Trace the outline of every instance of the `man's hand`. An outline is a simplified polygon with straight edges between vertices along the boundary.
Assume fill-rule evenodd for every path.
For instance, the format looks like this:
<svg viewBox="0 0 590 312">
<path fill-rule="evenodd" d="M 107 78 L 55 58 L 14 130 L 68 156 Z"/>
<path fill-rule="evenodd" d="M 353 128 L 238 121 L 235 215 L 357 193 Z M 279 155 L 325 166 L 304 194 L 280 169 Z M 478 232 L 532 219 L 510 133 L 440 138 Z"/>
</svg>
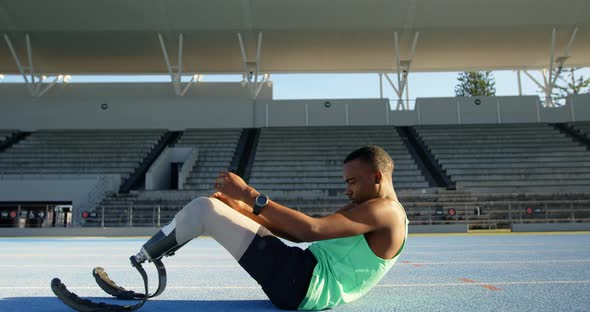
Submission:
<svg viewBox="0 0 590 312">
<path fill-rule="evenodd" d="M 213 198 L 215 198 L 221 201 L 235 210 L 239 212 L 252 212 L 252 207 L 251 207 L 247 204 L 241 201 L 237 200 L 235 200 L 224 195 L 223 193 L 219 192 L 215 192 L 208 197 Z"/>
<path fill-rule="evenodd" d="M 258 192 L 247 184 L 242 178 L 235 174 L 227 171 L 224 171 L 219 173 L 218 177 L 216 178 L 214 187 L 217 191 L 222 193 L 224 196 L 234 200 L 245 202 L 249 205 L 253 205 L 254 198 L 258 195 Z"/>
</svg>

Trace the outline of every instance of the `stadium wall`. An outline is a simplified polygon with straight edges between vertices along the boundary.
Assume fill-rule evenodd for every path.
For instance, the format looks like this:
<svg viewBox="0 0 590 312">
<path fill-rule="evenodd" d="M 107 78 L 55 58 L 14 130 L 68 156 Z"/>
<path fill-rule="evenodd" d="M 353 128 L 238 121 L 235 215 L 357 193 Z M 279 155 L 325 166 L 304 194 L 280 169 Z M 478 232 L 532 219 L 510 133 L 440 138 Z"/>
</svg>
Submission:
<svg viewBox="0 0 590 312">
<path fill-rule="evenodd" d="M 417 98 L 415 109 L 406 111 L 390 110 L 389 99 L 322 99 L 300 100 L 272 100 L 272 88 L 264 84 L 257 100 L 252 101 L 248 88 L 242 87 L 240 83 L 198 83 L 183 97 L 175 96 L 171 84 L 163 83 L 121 83 L 115 84 L 95 83 L 91 84 L 81 83 L 55 87 L 42 97 L 31 97 L 23 84 L 0 84 L 0 128 L 33 131 L 43 129 L 153 129 L 183 130 L 189 128 L 248 128 L 252 127 L 392 125 L 399 126 L 446 124 L 518 123 L 590 121 L 590 95 L 580 95 L 568 98 L 565 107 L 543 108 L 538 96 Z"/>
<path fill-rule="evenodd" d="M 0 84 L 0 128 L 30 131 L 42 129 L 62 129 L 66 128 L 79 129 L 155 129 L 183 130 L 187 128 L 238 128 L 251 127 L 253 123 L 253 102 L 247 88 L 241 87 L 241 83 L 200 83 L 190 89 L 184 97 L 174 96 L 172 84 L 154 83 L 134 84 L 126 83 L 114 84 L 96 83 L 63 85 L 58 85 L 41 97 L 31 97 L 23 84 Z M 264 86 L 258 96 L 262 99 L 272 99 L 272 89 Z M 109 107 L 103 109 L 103 103 Z"/>
<path fill-rule="evenodd" d="M 73 224 L 79 224 L 82 212 L 93 210 L 107 192 L 117 192 L 121 183 L 121 179 L 119 175 L 94 175 L 33 175 L 11 176 L 3 176 L 0 180 L 0 197 L 2 201 L 11 202 L 40 202 L 63 201 L 71 201 L 75 208 L 72 220 Z"/>
</svg>

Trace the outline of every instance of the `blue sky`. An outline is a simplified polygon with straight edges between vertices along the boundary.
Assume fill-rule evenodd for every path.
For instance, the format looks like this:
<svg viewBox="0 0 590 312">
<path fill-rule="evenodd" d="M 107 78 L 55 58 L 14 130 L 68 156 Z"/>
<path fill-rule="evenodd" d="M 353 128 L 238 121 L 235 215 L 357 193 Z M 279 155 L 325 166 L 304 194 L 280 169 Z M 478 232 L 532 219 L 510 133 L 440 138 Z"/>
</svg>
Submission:
<svg viewBox="0 0 590 312">
<path fill-rule="evenodd" d="M 377 74 L 275 74 L 270 77 L 273 82 L 275 99 L 362 98 L 379 98 L 379 78 Z M 435 72 L 433 73 L 409 73 L 409 87 L 410 99 L 415 99 L 419 97 L 445 97 L 454 96 L 454 89 L 457 82 L 458 72 Z M 108 81 L 127 82 L 166 82 L 171 80 L 166 74 L 156 76 L 73 76 L 71 82 L 104 82 Z M 500 96 L 511 95 L 518 95 L 517 77 L 515 71 L 493 71 L 496 84 L 496 95 Z M 539 87 L 522 73 L 522 87 L 523 95 L 539 95 Z M 204 75 L 202 82 L 227 81 L 241 81 L 241 75 Z M 384 78 L 383 88 L 385 97 L 397 98 L 393 90 Z M 23 82 L 22 76 L 5 76 L 3 83 Z M 586 67 L 577 72 L 585 77 L 590 77 L 590 68 Z M 533 76 L 542 82 L 542 77 L 539 71 L 529 71 Z M 396 74 L 391 75 L 393 81 L 397 81 Z M 184 80 L 191 79 L 187 75 Z"/>
</svg>

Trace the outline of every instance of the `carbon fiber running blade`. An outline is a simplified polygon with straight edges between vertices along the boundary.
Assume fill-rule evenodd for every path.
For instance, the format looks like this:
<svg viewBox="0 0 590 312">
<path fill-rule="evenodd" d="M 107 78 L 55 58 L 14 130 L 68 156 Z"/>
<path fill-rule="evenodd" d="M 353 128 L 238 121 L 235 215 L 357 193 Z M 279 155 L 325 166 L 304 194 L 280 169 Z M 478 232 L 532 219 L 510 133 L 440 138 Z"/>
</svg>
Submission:
<svg viewBox="0 0 590 312">
<path fill-rule="evenodd" d="M 112 281 L 108 275 L 102 267 L 96 267 L 93 271 L 93 275 L 98 285 L 107 293 L 120 299 L 128 300 L 135 299 L 141 299 L 145 298 L 145 294 L 139 293 L 129 290 L 117 285 L 114 281 Z"/>
<path fill-rule="evenodd" d="M 142 300 L 138 303 L 134 305 L 116 305 L 99 302 L 94 302 L 90 300 L 81 298 L 68 290 L 64 284 L 58 278 L 54 278 L 51 282 L 51 288 L 55 295 L 65 304 L 76 311 L 83 312 L 117 312 L 134 311 L 141 307 L 146 301 Z"/>
</svg>

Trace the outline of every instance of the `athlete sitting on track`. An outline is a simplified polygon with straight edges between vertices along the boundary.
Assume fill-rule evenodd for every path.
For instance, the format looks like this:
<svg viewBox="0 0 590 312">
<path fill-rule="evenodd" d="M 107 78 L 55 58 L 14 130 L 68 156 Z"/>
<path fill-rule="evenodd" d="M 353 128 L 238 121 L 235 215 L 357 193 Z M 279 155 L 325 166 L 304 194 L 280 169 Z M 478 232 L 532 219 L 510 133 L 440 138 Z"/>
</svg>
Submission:
<svg viewBox="0 0 590 312">
<path fill-rule="evenodd" d="M 176 244 L 181 245 L 206 232 L 223 246 L 260 285 L 273 304 L 282 309 L 317 310 L 329 308 L 355 300 L 372 288 L 388 271 L 396 261 L 404 247 L 407 236 L 407 219 L 404 209 L 398 200 L 392 184 L 393 160 L 380 146 L 369 146 L 355 150 L 344 159 L 343 175 L 346 185 L 346 194 L 351 202 L 333 214 L 320 218 L 314 218 L 274 202 L 248 185 L 237 175 L 227 172 L 220 173 L 215 184 L 217 192 L 208 197 L 201 197 L 192 201 L 176 214 L 171 223 L 161 229 L 159 233 L 175 236 Z M 315 242 L 306 249 L 286 245 L 278 237 L 295 242 Z"/>
</svg>

